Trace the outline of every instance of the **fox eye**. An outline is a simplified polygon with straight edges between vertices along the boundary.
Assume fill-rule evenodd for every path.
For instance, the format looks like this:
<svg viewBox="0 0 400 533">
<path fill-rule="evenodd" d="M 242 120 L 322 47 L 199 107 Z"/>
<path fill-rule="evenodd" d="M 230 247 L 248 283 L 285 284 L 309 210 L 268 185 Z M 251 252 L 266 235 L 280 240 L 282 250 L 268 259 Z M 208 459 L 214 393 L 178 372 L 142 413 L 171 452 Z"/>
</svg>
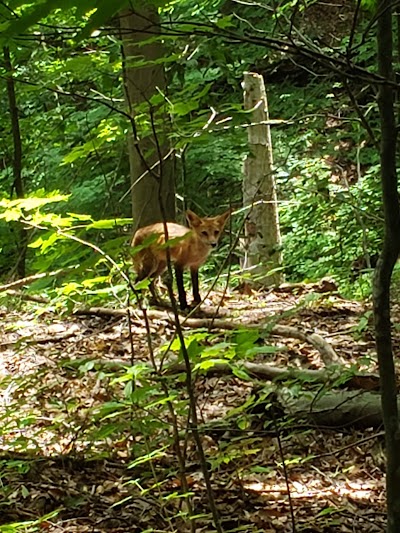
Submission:
<svg viewBox="0 0 400 533">
<path fill-rule="evenodd" d="M 219 232 L 220 231 L 215 230 L 217 231 L 214 231 L 214 236 L 218 236 Z"/>
<path fill-rule="evenodd" d="M 202 231 L 201 234 L 206 237 L 208 237 L 208 232 L 206 231 Z"/>
</svg>

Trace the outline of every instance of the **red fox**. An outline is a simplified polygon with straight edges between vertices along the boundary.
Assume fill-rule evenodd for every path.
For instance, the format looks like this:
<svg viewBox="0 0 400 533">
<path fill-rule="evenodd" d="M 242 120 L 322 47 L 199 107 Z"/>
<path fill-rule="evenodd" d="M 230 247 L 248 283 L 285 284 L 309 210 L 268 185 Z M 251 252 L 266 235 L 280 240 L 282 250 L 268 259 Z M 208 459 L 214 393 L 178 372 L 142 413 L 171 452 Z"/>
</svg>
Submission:
<svg viewBox="0 0 400 533">
<path fill-rule="evenodd" d="M 199 290 L 198 269 L 205 261 L 212 249 L 216 247 L 224 227 L 230 215 L 230 211 L 218 216 L 209 218 L 201 218 L 188 209 L 186 216 L 189 228 L 172 222 L 167 222 L 168 240 L 178 240 L 168 245 L 171 261 L 175 267 L 177 285 L 180 308 L 183 310 L 187 308 L 187 302 L 183 279 L 183 272 L 184 268 L 190 268 L 194 302 L 197 306 L 201 301 Z M 167 255 L 165 243 L 164 223 L 156 223 L 137 230 L 132 241 L 132 247 L 145 245 L 133 255 L 134 268 L 137 274 L 136 283 L 148 277 L 151 278 L 150 288 L 153 298 L 157 300 L 153 281 L 167 269 Z M 147 240 L 150 244 L 145 247 Z"/>
</svg>

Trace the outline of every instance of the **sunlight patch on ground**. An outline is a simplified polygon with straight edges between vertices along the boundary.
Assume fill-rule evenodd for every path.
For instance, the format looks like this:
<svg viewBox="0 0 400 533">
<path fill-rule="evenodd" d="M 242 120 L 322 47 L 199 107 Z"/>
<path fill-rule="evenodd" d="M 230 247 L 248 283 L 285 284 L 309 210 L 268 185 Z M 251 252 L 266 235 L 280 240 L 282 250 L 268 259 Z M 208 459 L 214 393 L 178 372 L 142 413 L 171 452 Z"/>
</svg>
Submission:
<svg viewBox="0 0 400 533">
<path fill-rule="evenodd" d="M 326 481 L 315 479 L 302 482 L 297 481 L 289 482 L 290 492 L 291 499 L 305 499 L 309 498 L 316 499 L 321 498 L 325 499 L 331 497 L 347 498 L 353 500 L 369 502 L 380 498 L 381 493 L 384 487 L 373 481 L 368 482 L 362 481 L 358 482 L 346 480 L 337 481 L 327 486 Z M 256 493 L 270 500 L 279 500 L 287 497 L 287 488 L 285 482 L 272 484 L 255 480 L 254 482 L 243 482 L 244 488 L 250 492 Z"/>
</svg>

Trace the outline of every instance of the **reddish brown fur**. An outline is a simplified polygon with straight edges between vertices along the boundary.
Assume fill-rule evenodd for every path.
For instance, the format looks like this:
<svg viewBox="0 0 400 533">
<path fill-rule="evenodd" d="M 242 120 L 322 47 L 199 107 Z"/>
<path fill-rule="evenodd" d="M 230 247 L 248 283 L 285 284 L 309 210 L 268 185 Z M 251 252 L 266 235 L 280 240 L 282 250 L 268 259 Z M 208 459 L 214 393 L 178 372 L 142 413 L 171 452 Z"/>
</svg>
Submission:
<svg viewBox="0 0 400 533">
<path fill-rule="evenodd" d="M 185 268 L 190 268 L 192 276 L 193 292 L 195 303 L 199 303 L 200 299 L 198 288 L 198 269 L 204 263 L 212 249 L 217 244 L 230 212 L 215 217 L 201 218 L 191 211 L 187 211 L 186 216 L 190 228 L 171 222 L 167 222 L 168 240 L 179 238 L 178 242 L 170 245 L 169 250 L 171 261 L 175 264 L 180 304 L 182 308 L 187 306 L 183 282 L 182 273 Z M 133 257 L 134 267 L 137 273 L 137 282 L 147 277 L 156 278 L 164 272 L 167 266 L 167 253 L 165 247 L 161 246 L 165 244 L 164 223 L 157 223 L 140 229 L 135 234 L 132 241 L 132 247 L 140 246 L 153 235 L 158 235 L 157 239 L 147 247 L 140 250 Z M 154 296 L 152 284 L 150 287 Z"/>
</svg>

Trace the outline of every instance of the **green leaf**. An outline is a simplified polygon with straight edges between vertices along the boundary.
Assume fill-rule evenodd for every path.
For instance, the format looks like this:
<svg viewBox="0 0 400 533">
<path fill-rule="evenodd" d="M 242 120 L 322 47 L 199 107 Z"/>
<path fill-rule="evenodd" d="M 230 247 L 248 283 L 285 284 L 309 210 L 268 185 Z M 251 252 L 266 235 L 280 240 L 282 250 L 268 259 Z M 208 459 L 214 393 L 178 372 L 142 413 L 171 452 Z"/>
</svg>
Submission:
<svg viewBox="0 0 400 533">
<path fill-rule="evenodd" d="M 189 100 L 191 101 L 184 102 L 180 102 L 174 103 L 172 110 L 172 113 L 178 116 L 183 116 L 187 115 L 193 111 L 197 110 L 199 107 L 199 101 L 197 100 Z"/>
<path fill-rule="evenodd" d="M 90 288 L 94 287 L 99 284 L 103 284 L 107 282 L 109 282 L 109 276 L 96 276 L 98 277 L 91 278 L 87 278 L 82 281 L 82 286 Z"/>
<path fill-rule="evenodd" d="M 128 468 L 133 468 L 137 466 L 141 465 L 154 460 L 163 458 L 166 454 L 165 452 L 168 448 L 168 446 L 164 446 L 158 450 L 155 450 L 146 455 L 139 457 L 133 461 L 128 465 Z"/>
<path fill-rule="evenodd" d="M 99 137 L 95 137 L 97 138 L 92 139 L 84 144 L 83 145 L 74 147 L 63 159 L 62 164 L 63 165 L 71 163 L 81 158 L 86 158 L 90 153 L 95 152 L 105 143 L 105 139 Z"/>
<path fill-rule="evenodd" d="M 28 490 L 27 487 L 23 485 L 21 489 L 21 494 L 23 498 L 27 498 L 30 494 L 29 488 Z"/>
<path fill-rule="evenodd" d="M 238 419 L 237 424 L 239 428 L 239 429 L 244 430 L 248 429 L 250 426 L 250 422 L 247 418 L 243 417 Z"/>
<path fill-rule="evenodd" d="M 50 203 L 57 202 L 67 201 L 70 195 L 54 194 L 52 197 L 50 193 L 46 198 L 35 197 L 29 197 L 22 199 L 11 200 L 3 199 L 0 202 L 0 208 L 10 210 L 14 208 L 21 210 L 22 209 L 26 211 L 31 211 L 39 208 Z"/>
<path fill-rule="evenodd" d="M 317 516 L 321 517 L 322 516 L 330 515 L 339 513 L 342 511 L 338 508 L 332 507 L 327 507 L 318 513 Z"/>
<path fill-rule="evenodd" d="M 66 9 L 71 7 L 71 0 L 39 0 L 34 7 L 26 11 L 24 11 L 20 17 L 9 24 L 8 28 L 3 31 L 1 35 L 1 40 L 5 41 L 11 38 L 27 31 L 32 26 L 48 15 L 49 13 L 58 8 Z"/>
<path fill-rule="evenodd" d="M 232 15 L 228 15 L 221 18 L 217 18 L 214 22 L 214 23 L 218 28 L 223 29 L 228 28 L 233 26 L 232 18 L 233 16 Z"/>
<path fill-rule="evenodd" d="M 96 3 L 96 10 L 91 16 L 88 23 L 85 27 L 77 36 L 77 40 L 82 40 L 89 37 L 93 31 L 97 29 L 105 23 L 110 21 L 114 14 L 118 12 L 127 5 L 129 4 L 129 0 L 98 0 Z"/>
<path fill-rule="evenodd" d="M 151 369 L 147 363 L 141 362 L 127 368 L 126 372 L 123 375 L 116 378 L 111 381 L 112 385 L 116 383 L 130 381 L 133 379 L 137 379 L 142 377 L 150 373 Z"/>
<path fill-rule="evenodd" d="M 194 370 L 203 369 L 201 370 L 206 370 L 220 364 L 226 364 L 226 360 L 220 359 L 206 359 L 208 360 L 203 360 L 199 363 L 194 366 Z"/>
<path fill-rule="evenodd" d="M 97 0 L 76 0 L 74 3 L 76 7 L 76 16 L 81 17 L 86 14 L 93 10 L 95 8 Z"/>
<path fill-rule="evenodd" d="M 79 366 L 79 370 L 81 373 L 85 373 L 94 369 L 95 367 L 95 362 L 94 360 L 90 360 Z"/>
<path fill-rule="evenodd" d="M 132 225 L 132 219 L 130 218 L 123 218 L 119 219 L 107 219 L 99 220 L 95 221 L 87 226 L 87 229 L 112 229 L 118 226 L 131 225 Z"/>
<path fill-rule="evenodd" d="M 45 253 L 48 249 L 53 247 L 53 246 L 56 242 L 61 240 L 65 240 L 65 237 L 61 236 L 54 232 L 49 235 L 48 238 L 44 238 L 40 237 L 35 241 L 33 243 L 29 244 L 29 248 L 40 248 L 41 253 Z"/>
<path fill-rule="evenodd" d="M 78 220 L 79 221 L 92 221 L 92 217 L 89 215 L 84 214 L 80 213 L 67 213 L 71 220 L 74 219 Z"/>
<path fill-rule="evenodd" d="M 242 368 L 236 367 L 232 367 L 232 372 L 235 376 L 244 381 L 251 381 L 251 378 L 249 374 Z"/>
<path fill-rule="evenodd" d="M 135 290 L 138 291 L 145 289 L 147 289 L 151 281 L 150 282 L 149 278 L 146 278 L 142 280 L 134 285 Z"/>
</svg>

